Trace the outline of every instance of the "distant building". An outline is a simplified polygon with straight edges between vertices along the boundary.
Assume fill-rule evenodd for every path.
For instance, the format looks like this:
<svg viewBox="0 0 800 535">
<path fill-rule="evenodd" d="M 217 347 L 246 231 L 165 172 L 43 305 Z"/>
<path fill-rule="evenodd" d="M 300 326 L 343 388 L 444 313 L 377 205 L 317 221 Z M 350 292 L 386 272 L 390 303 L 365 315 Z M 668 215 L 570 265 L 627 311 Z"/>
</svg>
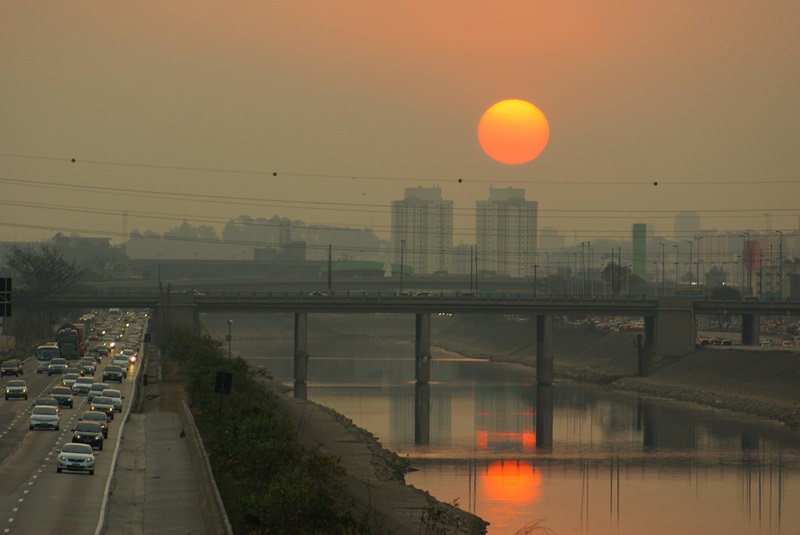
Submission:
<svg viewBox="0 0 800 535">
<path fill-rule="evenodd" d="M 633 254 L 632 259 L 632 273 L 646 281 L 646 250 L 647 228 L 646 224 L 642 223 L 633 224 L 632 237 Z"/>
<path fill-rule="evenodd" d="M 391 206 L 392 216 L 391 236 L 395 262 L 410 266 L 415 273 L 426 274 L 449 271 L 449 255 L 452 247 L 453 231 L 453 202 L 442 198 L 440 187 L 425 187 L 405 188 L 404 199 L 393 201 Z"/>
<path fill-rule="evenodd" d="M 518 277 L 533 276 L 536 262 L 538 203 L 534 201 L 526 201 L 524 189 L 510 187 L 506 189 L 490 189 L 488 200 L 476 202 L 476 235 L 478 271 Z"/>
<path fill-rule="evenodd" d="M 674 238 L 677 242 L 678 240 L 691 239 L 701 232 L 700 217 L 698 213 L 691 211 L 681 211 L 675 216 L 674 225 Z"/>
</svg>

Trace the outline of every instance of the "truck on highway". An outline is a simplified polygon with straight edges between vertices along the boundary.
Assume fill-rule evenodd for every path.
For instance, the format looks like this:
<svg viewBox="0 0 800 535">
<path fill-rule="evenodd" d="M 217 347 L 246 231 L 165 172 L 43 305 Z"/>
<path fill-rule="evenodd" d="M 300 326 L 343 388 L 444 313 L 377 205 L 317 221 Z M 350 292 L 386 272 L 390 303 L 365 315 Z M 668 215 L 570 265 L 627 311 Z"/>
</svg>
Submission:
<svg viewBox="0 0 800 535">
<path fill-rule="evenodd" d="M 58 330 L 56 334 L 56 339 L 61 357 L 70 360 L 76 360 L 84 356 L 84 329 L 82 324 L 78 324 L 64 323 Z"/>
</svg>

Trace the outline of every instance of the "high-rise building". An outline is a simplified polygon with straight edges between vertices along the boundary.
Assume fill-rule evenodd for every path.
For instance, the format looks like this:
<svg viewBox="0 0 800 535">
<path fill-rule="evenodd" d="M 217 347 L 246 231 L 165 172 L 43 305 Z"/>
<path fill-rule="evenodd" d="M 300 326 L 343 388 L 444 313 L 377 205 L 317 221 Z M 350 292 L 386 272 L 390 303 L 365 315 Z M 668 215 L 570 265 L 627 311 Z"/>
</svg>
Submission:
<svg viewBox="0 0 800 535">
<path fill-rule="evenodd" d="M 679 241 L 679 240 L 690 239 L 697 235 L 701 232 L 700 219 L 699 214 L 693 211 L 681 211 L 675 216 L 674 225 L 674 240 Z"/>
<path fill-rule="evenodd" d="M 633 252 L 632 261 L 632 273 L 646 280 L 646 250 L 647 228 L 646 223 L 637 223 L 633 225 L 632 248 Z"/>
<path fill-rule="evenodd" d="M 536 261 L 538 203 L 534 201 L 526 201 L 524 189 L 510 187 L 506 189 L 490 189 L 488 200 L 476 202 L 476 240 L 479 271 L 519 277 L 534 275 Z"/>
<path fill-rule="evenodd" d="M 453 201 L 443 200 L 439 187 L 420 187 L 406 188 L 403 200 L 392 201 L 392 240 L 395 262 L 410 266 L 416 273 L 429 274 L 448 271 L 448 261 L 453 239 Z"/>
</svg>

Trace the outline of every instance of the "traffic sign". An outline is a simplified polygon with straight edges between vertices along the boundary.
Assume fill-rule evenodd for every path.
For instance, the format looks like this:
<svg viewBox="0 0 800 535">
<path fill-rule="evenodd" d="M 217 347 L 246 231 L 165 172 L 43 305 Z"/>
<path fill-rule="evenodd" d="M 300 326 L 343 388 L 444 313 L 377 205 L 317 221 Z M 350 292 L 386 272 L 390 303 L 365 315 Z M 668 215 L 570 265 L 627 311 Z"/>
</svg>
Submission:
<svg viewBox="0 0 800 535">
<path fill-rule="evenodd" d="M 0 317 L 11 317 L 12 313 L 12 278 L 0 278 Z"/>
</svg>

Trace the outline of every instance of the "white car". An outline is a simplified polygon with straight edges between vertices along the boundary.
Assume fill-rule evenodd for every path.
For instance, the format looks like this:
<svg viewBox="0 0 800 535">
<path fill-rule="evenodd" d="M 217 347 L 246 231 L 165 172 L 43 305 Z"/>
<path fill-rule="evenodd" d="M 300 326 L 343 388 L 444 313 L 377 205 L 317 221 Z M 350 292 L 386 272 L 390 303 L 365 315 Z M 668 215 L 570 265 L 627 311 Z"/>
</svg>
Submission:
<svg viewBox="0 0 800 535">
<path fill-rule="evenodd" d="M 74 395 L 83 394 L 88 394 L 95 380 L 91 377 L 78 377 L 72 385 L 71 389 Z"/>
<path fill-rule="evenodd" d="M 69 387 L 71 388 L 73 384 L 77 381 L 77 379 L 81 377 L 79 373 L 67 373 L 62 376 L 62 380 L 61 382 L 62 386 Z"/>
<path fill-rule="evenodd" d="M 95 457 L 92 446 L 88 444 L 74 443 L 67 443 L 62 448 L 57 458 L 57 473 L 60 473 L 64 470 L 79 471 L 88 471 L 89 475 L 94 475 Z"/>
<path fill-rule="evenodd" d="M 127 370 L 131 363 L 128 357 L 121 355 L 116 355 L 112 360 L 111 364 L 116 365 L 121 367 L 125 370 Z"/>
<path fill-rule="evenodd" d="M 58 431 L 60 424 L 60 418 L 59 411 L 56 407 L 40 405 L 34 407 L 31 413 L 29 427 L 30 430 L 39 429 L 50 429 Z"/>
<path fill-rule="evenodd" d="M 124 397 L 119 389 L 107 389 L 102 391 L 101 396 L 109 398 L 113 401 L 114 408 L 117 412 L 121 412 L 123 403 L 122 401 Z"/>
</svg>

